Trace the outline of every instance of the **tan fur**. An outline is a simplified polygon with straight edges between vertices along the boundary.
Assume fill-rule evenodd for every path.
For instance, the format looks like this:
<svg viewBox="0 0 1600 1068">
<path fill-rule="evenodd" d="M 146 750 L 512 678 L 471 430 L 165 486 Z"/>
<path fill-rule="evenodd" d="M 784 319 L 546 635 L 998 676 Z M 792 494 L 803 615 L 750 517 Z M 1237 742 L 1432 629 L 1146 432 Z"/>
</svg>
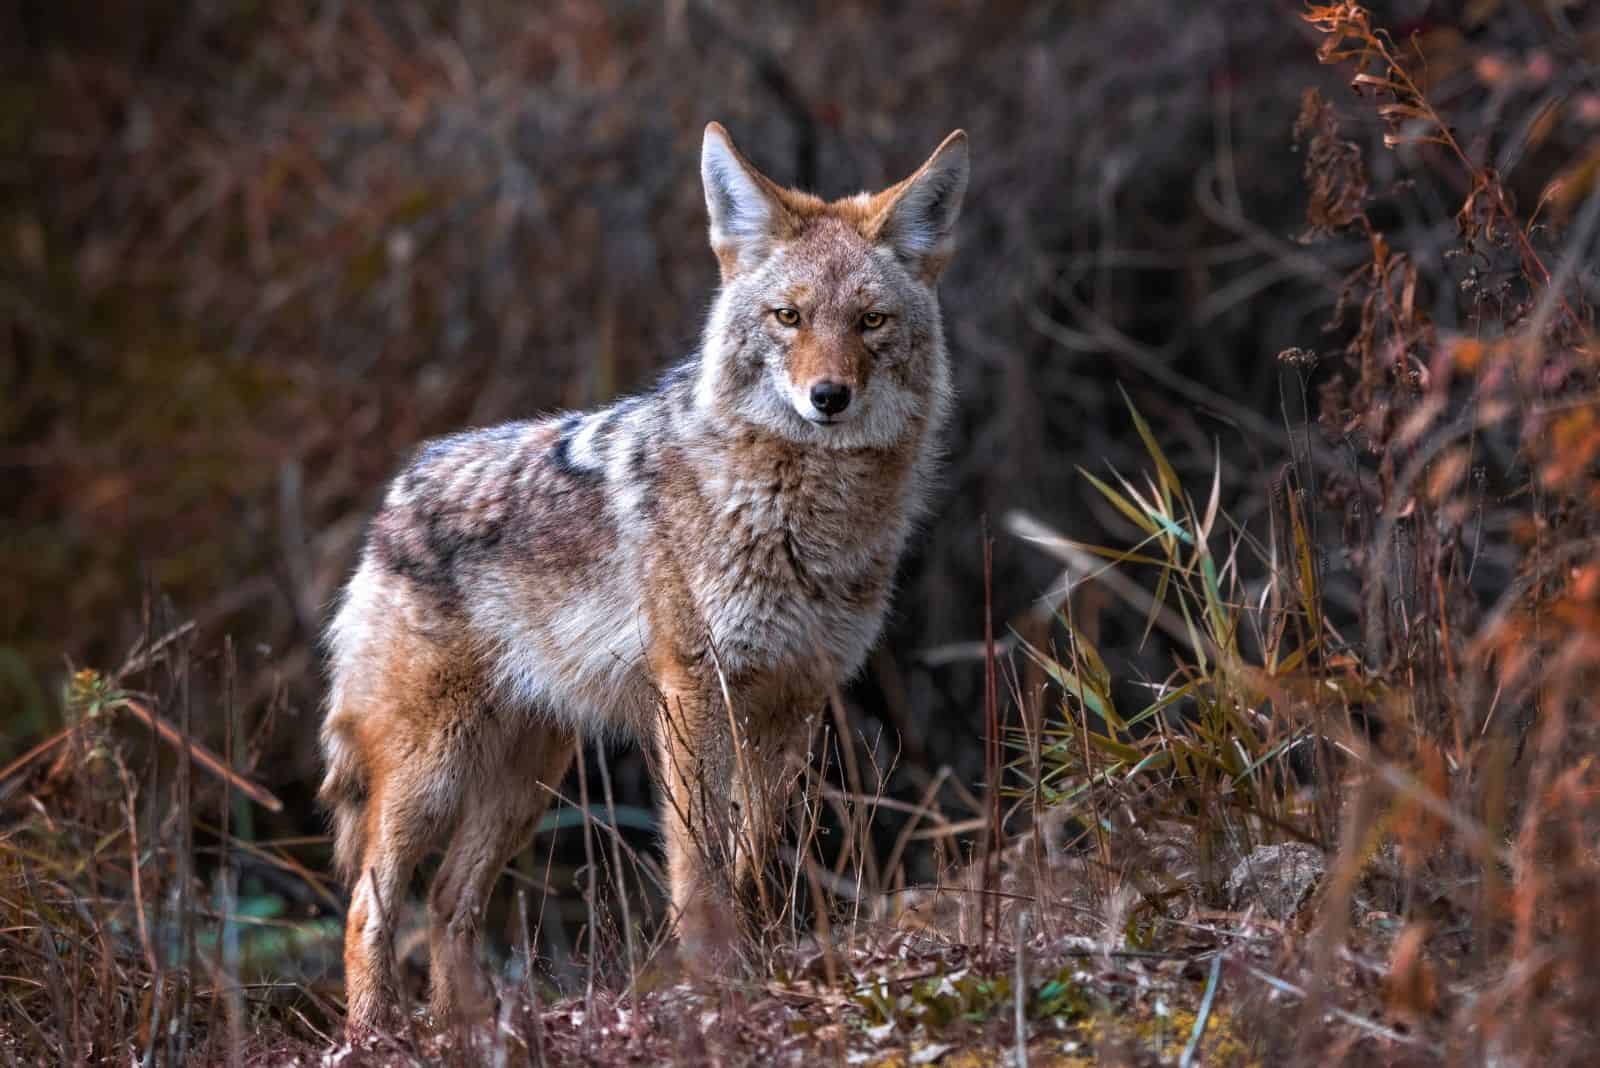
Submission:
<svg viewBox="0 0 1600 1068">
<path fill-rule="evenodd" d="M 397 1006 L 392 954 L 393 925 L 415 866 L 432 849 L 446 851 L 428 900 L 434 1014 L 483 1012 L 493 992 L 476 961 L 477 927 L 500 867 L 528 841 L 585 733 L 621 733 L 648 742 L 658 783 L 674 918 L 691 957 L 715 956 L 734 936 L 735 892 L 764 866 L 790 790 L 788 754 L 832 694 L 860 667 L 883 622 L 896 563 L 925 500 L 950 382 L 934 283 L 947 255 L 966 174 L 965 140 L 954 134 L 916 175 L 884 192 L 831 202 L 780 187 L 751 167 L 716 124 L 708 127 L 702 169 L 722 283 L 699 354 L 670 371 L 653 391 L 601 410 L 464 433 L 426 445 L 391 486 L 330 631 L 332 688 L 322 738 L 328 772 L 320 796 L 335 820 L 335 863 L 352 890 L 344 952 L 350 1024 L 375 1027 Z M 851 387 L 848 408 L 824 413 L 808 399 L 810 385 L 825 380 Z M 776 321 L 773 307 L 793 308 L 798 322 Z M 863 326 L 866 311 L 885 316 L 881 328 Z"/>
</svg>

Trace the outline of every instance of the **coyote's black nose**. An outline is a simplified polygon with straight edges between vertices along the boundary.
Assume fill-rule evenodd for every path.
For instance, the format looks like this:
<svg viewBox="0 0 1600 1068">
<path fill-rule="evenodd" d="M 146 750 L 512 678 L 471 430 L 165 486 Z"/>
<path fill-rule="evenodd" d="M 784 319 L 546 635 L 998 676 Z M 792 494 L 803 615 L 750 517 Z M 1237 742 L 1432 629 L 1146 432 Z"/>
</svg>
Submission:
<svg viewBox="0 0 1600 1068">
<path fill-rule="evenodd" d="M 841 413 L 849 406 L 851 398 L 851 390 L 848 385 L 830 380 L 822 380 L 812 385 L 810 392 L 810 400 L 814 407 L 824 415 L 831 416 Z"/>
</svg>

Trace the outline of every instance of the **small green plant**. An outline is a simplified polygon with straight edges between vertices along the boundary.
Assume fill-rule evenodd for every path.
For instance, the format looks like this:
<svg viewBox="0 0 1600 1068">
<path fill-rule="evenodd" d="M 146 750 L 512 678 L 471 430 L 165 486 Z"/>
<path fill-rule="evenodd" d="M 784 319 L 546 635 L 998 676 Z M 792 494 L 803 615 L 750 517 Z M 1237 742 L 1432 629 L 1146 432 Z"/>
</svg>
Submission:
<svg viewBox="0 0 1600 1068">
<path fill-rule="evenodd" d="M 1069 590 L 1091 581 L 1104 581 L 1143 610 L 1145 640 L 1158 628 L 1176 652 L 1170 675 L 1136 687 L 1149 693 L 1137 708 L 1127 709 L 1103 657 L 1073 617 L 1070 596 L 1057 616 L 1064 638 L 1061 648 L 1042 649 L 1019 638 L 1022 649 L 1056 686 L 1060 714 L 1034 737 L 1026 728 L 1014 728 L 1009 737 L 1017 794 L 1035 796 L 1047 806 L 1067 806 L 1099 835 L 1116 831 L 1108 815 L 1117 797 L 1135 793 L 1155 805 L 1155 817 L 1189 827 L 1204 858 L 1222 844 L 1237 851 L 1266 838 L 1313 836 L 1284 770 L 1290 751 L 1319 737 L 1312 720 L 1283 714 L 1312 697 L 1334 695 L 1341 708 L 1370 696 L 1371 685 L 1353 672 L 1351 658 L 1328 655 L 1333 643 L 1322 618 L 1314 546 L 1298 500 L 1285 494 L 1284 522 L 1275 525 L 1264 545 L 1221 510 L 1220 463 L 1202 505 L 1183 485 L 1142 414 L 1128 401 L 1129 412 L 1152 464 L 1141 485 L 1113 471 L 1111 483 L 1080 467 L 1083 477 L 1140 535 L 1127 548 L 1111 548 L 1060 537 L 1020 512 L 1009 517 L 1010 529 L 1062 559 Z M 1152 569 L 1155 592 L 1147 594 L 1142 584 L 1111 569 Z"/>
</svg>

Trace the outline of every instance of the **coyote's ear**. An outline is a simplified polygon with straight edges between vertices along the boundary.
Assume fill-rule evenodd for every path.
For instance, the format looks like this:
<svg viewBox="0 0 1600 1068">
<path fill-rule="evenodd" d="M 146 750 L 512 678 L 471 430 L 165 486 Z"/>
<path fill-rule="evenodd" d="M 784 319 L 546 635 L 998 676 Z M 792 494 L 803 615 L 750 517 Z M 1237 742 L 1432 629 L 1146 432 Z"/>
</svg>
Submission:
<svg viewBox="0 0 1600 1068">
<path fill-rule="evenodd" d="M 963 130 L 957 130 L 950 134 L 916 173 L 878 196 L 887 202 L 879 214 L 878 240 L 894 249 L 898 256 L 931 283 L 938 278 L 954 250 L 954 229 L 960 210 L 969 175 L 967 136 Z"/>
<path fill-rule="evenodd" d="M 701 166 L 703 184 L 710 224 L 710 242 L 718 258 L 724 280 L 761 262 L 771 250 L 774 239 L 785 229 L 789 221 L 777 184 L 759 172 L 734 146 L 726 130 L 718 122 L 710 122 L 704 133 Z"/>
</svg>

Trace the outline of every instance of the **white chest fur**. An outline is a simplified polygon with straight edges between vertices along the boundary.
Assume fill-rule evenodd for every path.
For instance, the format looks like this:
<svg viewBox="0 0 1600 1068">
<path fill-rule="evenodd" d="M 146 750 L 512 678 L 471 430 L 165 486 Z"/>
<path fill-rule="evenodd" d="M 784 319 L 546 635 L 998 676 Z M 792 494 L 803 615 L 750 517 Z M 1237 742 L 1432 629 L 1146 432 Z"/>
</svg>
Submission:
<svg viewBox="0 0 1600 1068">
<path fill-rule="evenodd" d="M 888 598 L 890 574 L 904 538 L 904 524 L 893 515 L 863 513 L 847 479 L 818 465 L 789 481 L 767 477 L 712 476 L 701 488 L 715 507 L 692 571 L 691 583 L 698 608 L 725 670 L 761 670 L 817 664 L 837 679 L 855 672 L 878 632 Z"/>
</svg>

